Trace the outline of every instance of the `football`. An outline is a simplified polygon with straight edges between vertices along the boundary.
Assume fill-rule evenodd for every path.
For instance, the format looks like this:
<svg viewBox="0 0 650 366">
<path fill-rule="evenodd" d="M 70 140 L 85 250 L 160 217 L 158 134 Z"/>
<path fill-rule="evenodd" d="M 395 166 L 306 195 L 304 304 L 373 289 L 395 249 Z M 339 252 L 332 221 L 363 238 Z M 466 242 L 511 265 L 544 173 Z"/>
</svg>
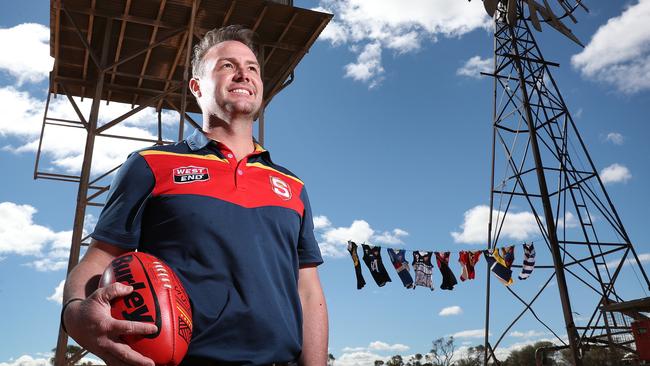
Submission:
<svg viewBox="0 0 650 366">
<path fill-rule="evenodd" d="M 126 296 L 114 299 L 110 305 L 113 318 L 155 324 L 158 328 L 158 332 L 150 335 L 127 335 L 121 336 L 125 343 L 138 352 L 154 361 L 156 365 L 175 366 L 181 362 L 187 351 L 192 333 L 192 313 L 189 299 L 185 290 L 175 274 L 166 264 L 152 255 L 140 252 L 129 252 L 115 258 L 106 268 L 100 280 L 100 287 L 104 287 L 116 282 L 122 283 L 133 287 L 133 292 Z"/>
</svg>

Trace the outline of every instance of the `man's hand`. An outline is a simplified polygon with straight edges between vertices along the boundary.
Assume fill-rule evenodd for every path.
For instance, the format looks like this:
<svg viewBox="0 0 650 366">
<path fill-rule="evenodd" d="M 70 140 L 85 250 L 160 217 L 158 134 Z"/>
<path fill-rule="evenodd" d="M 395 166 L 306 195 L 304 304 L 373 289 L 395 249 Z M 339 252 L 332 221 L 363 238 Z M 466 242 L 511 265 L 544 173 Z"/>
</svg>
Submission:
<svg viewBox="0 0 650 366">
<path fill-rule="evenodd" d="M 157 329 L 156 325 L 138 322 L 114 319 L 111 315 L 111 300 L 128 295 L 133 291 L 133 287 L 118 283 L 114 283 L 109 286 L 97 289 L 86 300 L 73 302 L 67 306 L 63 315 L 63 320 L 69 335 L 75 339 L 80 345 L 105 361 L 107 365 L 124 365 L 153 366 L 154 362 L 150 359 L 133 350 L 119 339 L 121 335 L 143 335 L 155 333 Z"/>
<path fill-rule="evenodd" d="M 110 366 L 134 365 L 139 366 L 153 366 L 154 362 L 150 359 L 145 357 L 132 349 L 120 339 L 120 335 L 150 334 L 155 333 L 157 329 L 156 325 L 115 319 L 111 315 L 111 300 L 128 295 L 133 291 L 132 287 L 117 283 L 101 288 L 97 288 L 98 281 L 105 268 L 116 257 L 128 251 L 94 239 L 82 259 L 69 274 L 65 284 L 63 297 L 64 301 L 75 298 L 86 298 L 82 301 L 74 301 L 68 304 L 62 316 L 62 320 L 69 335 L 81 346 L 101 358 Z"/>
</svg>

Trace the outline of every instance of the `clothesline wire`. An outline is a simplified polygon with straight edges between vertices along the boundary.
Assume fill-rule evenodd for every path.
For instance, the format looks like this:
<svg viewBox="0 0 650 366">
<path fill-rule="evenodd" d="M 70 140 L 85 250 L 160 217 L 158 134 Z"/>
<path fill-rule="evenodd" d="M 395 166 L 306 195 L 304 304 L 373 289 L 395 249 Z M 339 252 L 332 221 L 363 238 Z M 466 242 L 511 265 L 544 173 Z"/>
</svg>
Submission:
<svg viewBox="0 0 650 366">
<path fill-rule="evenodd" d="M 364 244 L 369 246 L 372 248 L 377 248 L 375 247 L 384 248 L 398 250 L 404 250 L 407 252 L 437 252 L 442 253 L 446 252 L 453 253 L 459 253 L 465 251 L 469 251 L 473 252 L 478 251 L 490 250 L 490 248 L 478 249 L 449 250 L 432 250 L 412 249 L 400 247 L 391 247 L 379 245 L 374 245 L 367 242 L 358 243 L 352 240 L 347 241 L 351 242 L 359 246 Z M 507 245 L 503 245 L 497 248 L 501 248 L 526 244 L 534 244 L 535 240 L 529 241 L 524 241 L 518 244 Z"/>
</svg>

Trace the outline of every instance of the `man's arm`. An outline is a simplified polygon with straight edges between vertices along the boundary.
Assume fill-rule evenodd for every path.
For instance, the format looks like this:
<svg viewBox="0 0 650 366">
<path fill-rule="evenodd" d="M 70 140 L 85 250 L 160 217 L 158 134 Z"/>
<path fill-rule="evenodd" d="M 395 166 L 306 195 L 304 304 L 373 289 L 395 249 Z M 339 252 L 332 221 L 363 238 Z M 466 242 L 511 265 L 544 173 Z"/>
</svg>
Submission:
<svg viewBox="0 0 650 366">
<path fill-rule="evenodd" d="M 132 292 L 132 287 L 117 283 L 111 285 L 104 288 L 97 288 L 99 278 L 108 264 L 117 256 L 128 251 L 103 242 L 93 240 L 86 253 L 82 259 L 69 274 L 64 287 L 63 298 L 63 303 L 76 298 L 84 300 L 70 302 L 61 317 L 69 335 L 83 347 L 104 360 L 107 365 L 132 365 L 153 366 L 154 362 L 138 353 L 125 344 L 118 341 L 120 334 L 148 334 L 155 333 L 157 329 L 155 325 L 115 319 L 110 315 L 110 301 L 115 298 L 125 296 Z"/>
<path fill-rule="evenodd" d="M 302 353 L 299 362 L 300 366 L 322 366 L 327 364 L 328 348 L 328 317 L 325 299 L 319 278 L 316 266 L 307 266 L 299 269 L 298 288 L 300 298 L 302 306 L 303 318 L 303 338 Z"/>
</svg>

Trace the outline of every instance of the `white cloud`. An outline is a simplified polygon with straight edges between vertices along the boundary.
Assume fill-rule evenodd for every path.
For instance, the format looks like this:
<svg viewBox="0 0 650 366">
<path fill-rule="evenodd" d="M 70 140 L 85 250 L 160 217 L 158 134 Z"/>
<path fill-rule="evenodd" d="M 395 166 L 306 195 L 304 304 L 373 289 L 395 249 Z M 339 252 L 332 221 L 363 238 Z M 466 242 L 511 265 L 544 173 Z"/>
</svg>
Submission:
<svg viewBox="0 0 650 366">
<path fill-rule="evenodd" d="M 487 244 L 487 227 L 489 220 L 489 207 L 485 205 L 480 205 L 472 208 L 464 213 L 464 222 L 460 225 L 462 232 L 450 232 L 455 242 L 460 243 Z M 505 218 L 505 222 L 500 234 L 502 238 L 510 238 L 516 240 L 525 240 L 530 238 L 538 233 L 539 228 L 532 212 L 508 212 Z M 493 217 L 503 217 L 504 212 L 493 209 Z"/>
<path fill-rule="evenodd" d="M 46 244 L 55 240 L 56 234 L 48 228 L 34 223 L 32 217 L 38 211 L 30 205 L 20 205 L 10 202 L 0 202 L 0 253 L 6 254 L 35 255 L 39 254 Z"/>
<path fill-rule="evenodd" d="M 10 359 L 9 361 L 5 362 L 0 362 L 0 366 L 50 366 L 49 359 L 47 358 L 34 358 L 28 355 L 23 355 L 14 360 Z"/>
<path fill-rule="evenodd" d="M 5 362 L 0 362 L 0 366 L 51 366 L 49 359 L 55 355 L 49 351 L 44 353 L 37 353 L 37 356 L 23 355 L 15 359 L 11 358 Z M 90 353 L 89 355 L 82 358 L 79 362 L 79 364 L 91 364 L 96 365 L 105 363 Z"/>
<path fill-rule="evenodd" d="M 560 217 L 558 221 L 558 228 L 563 228 L 566 224 L 566 228 L 574 228 L 578 227 L 579 222 L 577 216 L 575 215 L 571 212 L 567 211 L 565 216 L 564 217 Z"/>
<path fill-rule="evenodd" d="M 580 70 L 583 76 L 613 85 L 619 90 L 626 93 L 633 93 L 650 89 L 650 0 L 639 0 L 637 3 L 626 8 L 621 15 L 612 18 L 599 28 L 585 48 L 579 53 L 573 56 L 571 60 L 573 66 Z"/>
<path fill-rule="evenodd" d="M 369 82 L 371 88 L 377 86 L 382 80 L 381 75 L 385 72 L 381 64 L 381 46 L 379 42 L 373 42 L 364 46 L 364 50 L 358 55 L 356 63 L 350 63 L 345 66 L 345 76 L 353 79 L 359 81 Z"/>
<path fill-rule="evenodd" d="M 459 306 L 449 306 L 451 307 L 446 307 L 441 310 L 438 314 L 440 316 L 444 316 L 459 315 L 463 313 L 463 309 Z"/>
<path fill-rule="evenodd" d="M 402 353 L 407 351 L 411 348 L 403 344 L 390 344 L 380 341 L 374 341 L 369 344 L 368 347 L 346 347 L 342 349 L 344 353 L 336 359 L 335 364 L 337 366 L 367 366 L 374 365 L 374 360 L 381 360 L 386 361 L 391 357 L 383 356 L 374 352 Z M 405 355 L 403 359 L 407 359 Z"/>
<path fill-rule="evenodd" d="M 361 351 L 357 352 L 351 352 L 345 353 L 336 359 L 335 364 L 337 366 L 369 366 L 374 365 L 374 360 L 380 360 L 385 361 L 389 359 L 389 356 L 383 356 L 373 353 L 365 351 Z"/>
<path fill-rule="evenodd" d="M 479 79 L 482 75 L 479 72 L 490 72 L 492 68 L 493 59 L 491 58 L 482 59 L 479 55 L 472 57 L 466 61 L 464 65 L 456 71 L 457 75 L 470 77 Z"/>
<path fill-rule="evenodd" d="M 383 342 L 380 341 L 370 342 L 368 349 L 371 350 L 379 351 L 394 352 L 404 352 L 409 350 L 409 347 L 403 344 L 393 344 L 393 345 Z"/>
<path fill-rule="evenodd" d="M 345 347 L 341 350 L 345 353 L 358 352 L 366 351 L 367 349 L 367 347 Z"/>
<path fill-rule="evenodd" d="M 408 233 L 401 229 L 397 228 L 389 232 L 384 232 L 374 236 L 373 238 L 373 242 L 392 245 L 403 244 L 401 237 L 409 235 Z"/>
<path fill-rule="evenodd" d="M 49 41 L 50 35 L 49 27 L 33 23 L 24 23 L 10 28 L 0 28 L 0 43 L 7 52 L 0 53 L 0 70 L 4 70 L 16 79 L 19 85 L 25 82 L 39 82 L 45 80 L 52 69 L 53 63 L 53 59 L 50 55 Z"/>
<path fill-rule="evenodd" d="M 532 345 L 538 342 L 544 341 L 552 343 L 556 345 L 562 344 L 555 338 L 538 338 L 536 339 L 528 339 L 524 341 L 515 343 L 510 345 L 506 347 L 500 347 L 495 350 L 496 357 L 500 360 L 507 359 L 511 352 L 520 350 L 527 346 Z M 568 343 L 568 340 L 564 339 L 565 343 Z"/>
<path fill-rule="evenodd" d="M 326 216 L 314 216 L 314 223 L 322 255 L 326 257 L 339 257 L 347 255 L 347 241 L 351 240 L 358 244 L 365 243 L 371 243 L 374 245 L 386 244 L 391 245 L 396 245 L 403 244 L 402 237 L 407 236 L 408 232 L 398 228 L 388 231 L 376 233 L 365 220 L 354 220 L 350 226 L 346 227 L 334 227 Z"/>
<path fill-rule="evenodd" d="M 612 142 L 613 144 L 618 145 L 623 145 L 624 141 L 624 137 L 622 134 L 615 132 L 609 132 L 606 137 L 606 141 Z"/>
<path fill-rule="evenodd" d="M 632 176 L 628 168 L 619 164 L 615 163 L 611 165 L 602 169 L 600 173 L 600 178 L 604 184 L 613 183 L 624 183 L 633 177 Z"/>
<path fill-rule="evenodd" d="M 353 52 L 366 55 L 363 59 L 360 54 L 356 62 L 346 65 L 346 75 L 375 87 L 381 82 L 383 71 L 381 60 L 382 49 L 386 48 L 399 54 L 413 52 L 420 49 L 425 41 L 435 42 L 439 36 L 452 37 L 459 37 L 478 28 L 488 28 L 491 22 L 480 2 L 463 3 L 452 0 L 431 1 L 427 0 L 414 0 L 409 2 L 409 6 L 398 0 L 320 0 L 318 10 L 334 13 L 335 17 L 323 31 L 319 39 L 328 41 L 335 46 L 349 43 Z"/>
<path fill-rule="evenodd" d="M 39 135 L 41 128 L 44 109 L 44 102 L 38 100 L 31 97 L 28 92 L 19 91 L 10 85 L 6 87 L 0 87 L 0 108 L 3 112 L 3 118 L 0 119 L 0 137 L 13 136 L 23 139 L 34 138 Z"/>
<path fill-rule="evenodd" d="M 512 337 L 521 338 L 534 338 L 539 337 L 545 335 L 545 334 L 546 333 L 537 331 L 531 330 L 529 330 L 525 332 L 517 331 L 513 331 L 508 334 Z"/>
<path fill-rule="evenodd" d="M 55 289 L 53 294 L 48 297 L 47 296 L 47 300 L 55 302 L 59 304 L 63 303 L 62 302 L 63 290 L 65 284 L 65 280 L 62 280 L 59 284 Z"/>
<path fill-rule="evenodd" d="M 18 146 L 3 146 L 4 150 L 16 153 L 33 153 L 37 151 L 46 101 L 34 98 L 26 92 L 8 86 L 0 88 L 0 108 L 3 112 L 3 117 L 0 121 L 0 137 L 14 137 L 18 139 Z M 80 169 L 83 158 L 86 136 L 85 130 L 81 129 L 49 125 L 44 132 L 42 150 L 46 157 L 50 159 L 52 167 L 67 173 L 77 173 Z M 93 172 L 105 172 L 122 163 L 130 152 L 152 144 L 144 142 L 104 137 L 99 136 L 96 140 L 92 168 Z M 157 116 L 154 109 L 147 108 L 106 131 L 108 134 L 153 139 L 157 138 L 152 131 L 156 127 Z M 50 102 L 48 117 L 72 120 L 79 120 L 67 98 L 58 97 Z M 100 109 L 100 126 L 130 110 L 130 105 L 119 103 L 112 103 L 107 106 L 103 104 Z M 82 103 L 79 98 L 74 98 L 86 119 L 88 118 L 92 101 L 87 99 Z M 162 114 L 164 126 L 170 126 L 176 123 L 177 118 L 175 113 L 167 111 Z"/>
<path fill-rule="evenodd" d="M 35 260 L 26 264 L 40 271 L 53 271 L 66 269 L 72 231 L 61 231 L 57 232 L 34 222 L 33 217 L 37 211 L 34 207 L 27 205 L 21 205 L 10 202 L 0 202 L 0 254 L 14 254 L 24 256 L 36 256 Z"/>
<path fill-rule="evenodd" d="M 313 217 L 314 229 L 317 230 L 323 229 L 328 227 L 331 226 L 331 223 L 327 217 L 320 215 L 322 216 L 317 216 Z"/>
<path fill-rule="evenodd" d="M 639 253 L 641 254 L 637 254 L 640 263 L 649 263 L 650 261 L 650 253 Z M 615 270 L 620 262 L 620 258 L 619 260 L 614 260 L 607 262 L 607 266 L 611 271 Z M 624 265 L 624 266 L 631 265 L 637 265 L 637 263 L 631 253 L 630 253 L 626 259 Z"/>
<path fill-rule="evenodd" d="M 584 112 L 583 108 L 578 108 L 576 112 L 572 115 L 578 119 L 581 118 Z M 545 75 L 546 77 L 546 74 Z"/>
<path fill-rule="evenodd" d="M 483 338 L 485 335 L 485 329 L 476 329 L 472 330 L 466 330 L 455 333 L 452 336 L 455 338 Z"/>
</svg>

